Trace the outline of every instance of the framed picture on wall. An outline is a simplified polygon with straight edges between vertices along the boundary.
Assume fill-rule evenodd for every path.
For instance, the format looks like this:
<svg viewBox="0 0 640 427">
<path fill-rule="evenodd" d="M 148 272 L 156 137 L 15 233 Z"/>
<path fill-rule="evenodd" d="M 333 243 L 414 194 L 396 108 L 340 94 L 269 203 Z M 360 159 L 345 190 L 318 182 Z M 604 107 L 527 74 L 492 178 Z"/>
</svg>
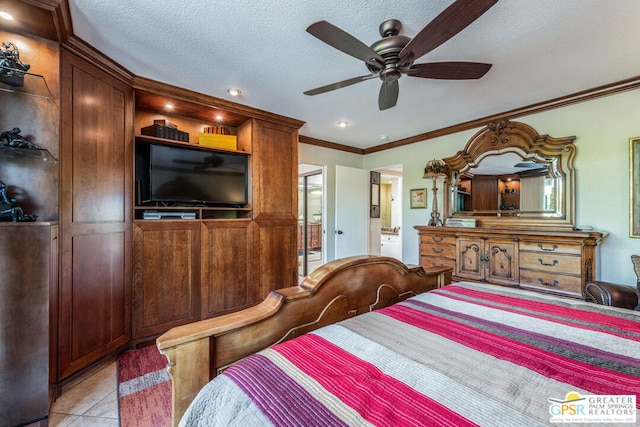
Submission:
<svg viewBox="0 0 640 427">
<path fill-rule="evenodd" d="M 630 237 L 640 238 L 640 137 L 636 137 L 634 138 L 630 138 Z"/>
<path fill-rule="evenodd" d="M 426 208 L 426 188 L 422 188 L 418 189 L 410 189 L 410 208 L 414 209 L 415 208 Z"/>
</svg>

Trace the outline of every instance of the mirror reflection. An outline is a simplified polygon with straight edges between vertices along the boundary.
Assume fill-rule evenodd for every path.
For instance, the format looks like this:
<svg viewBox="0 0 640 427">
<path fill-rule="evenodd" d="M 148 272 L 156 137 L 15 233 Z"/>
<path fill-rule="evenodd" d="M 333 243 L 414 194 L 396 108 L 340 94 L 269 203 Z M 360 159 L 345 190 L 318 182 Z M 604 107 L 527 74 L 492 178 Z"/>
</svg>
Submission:
<svg viewBox="0 0 640 427">
<path fill-rule="evenodd" d="M 470 166 L 454 174 L 452 185 L 452 213 L 472 213 L 476 215 L 488 215 L 511 216 L 534 215 L 552 216 L 559 213 L 559 204 L 563 174 L 558 171 L 556 159 L 528 160 L 513 152 L 487 156 L 474 167 Z"/>
</svg>

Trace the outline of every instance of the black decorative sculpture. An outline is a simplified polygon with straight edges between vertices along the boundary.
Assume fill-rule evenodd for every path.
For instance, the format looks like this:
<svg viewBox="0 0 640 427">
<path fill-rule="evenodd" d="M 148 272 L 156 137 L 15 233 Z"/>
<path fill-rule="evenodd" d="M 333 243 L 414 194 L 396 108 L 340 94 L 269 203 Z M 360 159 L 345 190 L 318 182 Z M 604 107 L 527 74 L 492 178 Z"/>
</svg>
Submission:
<svg viewBox="0 0 640 427">
<path fill-rule="evenodd" d="M 8 196 L 6 184 L 0 180 L 0 221 L 11 221 L 15 222 L 30 221 L 36 221 L 36 216 L 31 214 L 25 214 L 21 208 L 15 206 L 17 200 Z"/>
<path fill-rule="evenodd" d="M 11 131 L 5 131 L 0 134 L 0 146 L 6 146 L 16 148 L 41 149 L 40 147 L 33 143 L 27 140 L 20 134 L 21 130 L 15 126 Z"/>
<path fill-rule="evenodd" d="M 14 87 L 20 87 L 24 85 L 24 73 L 29 70 L 30 65 L 22 62 L 19 57 L 19 52 L 17 47 L 13 43 L 4 41 L 0 49 L 0 81 Z"/>
</svg>

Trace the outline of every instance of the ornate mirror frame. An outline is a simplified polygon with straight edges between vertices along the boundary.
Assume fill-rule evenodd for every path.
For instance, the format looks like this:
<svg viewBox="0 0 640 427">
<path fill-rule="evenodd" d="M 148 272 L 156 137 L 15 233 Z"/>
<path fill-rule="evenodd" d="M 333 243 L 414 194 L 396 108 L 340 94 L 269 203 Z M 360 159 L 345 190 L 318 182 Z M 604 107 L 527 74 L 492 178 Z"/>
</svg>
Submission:
<svg viewBox="0 0 640 427">
<path fill-rule="evenodd" d="M 453 156 L 442 159 L 448 167 L 445 187 L 449 189 L 448 196 L 444 198 L 444 218 L 474 218 L 477 227 L 520 228 L 547 228 L 573 229 L 575 225 L 575 171 L 573 165 L 576 149 L 574 144 L 575 136 L 556 138 L 539 134 L 532 127 L 520 122 L 501 121 L 490 123 L 471 138 L 463 150 L 459 151 Z M 492 156 L 496 156 L 510 152 L 521 158 L 523 162 L 534 162 L 546 166 L 550 176 L 554 177 L 555 194 L 556 198 L 553 209 L 546 211 L 509 211 L 497 209 L 493 211 L 462 211 L 457 209 L 459 180 L 461 176 L 473 177 L 473 169 L 479 166 L 483 159 Z"/>
</svg>

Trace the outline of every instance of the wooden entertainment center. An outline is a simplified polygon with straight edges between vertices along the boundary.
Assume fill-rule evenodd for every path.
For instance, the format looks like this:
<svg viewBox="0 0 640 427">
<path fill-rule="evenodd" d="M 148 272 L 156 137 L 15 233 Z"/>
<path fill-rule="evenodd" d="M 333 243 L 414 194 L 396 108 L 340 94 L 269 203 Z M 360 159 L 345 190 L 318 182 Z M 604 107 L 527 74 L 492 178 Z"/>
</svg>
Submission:
<svg viewBox="0 0 640 427">
<path fill-rule="evenodd" d="M 261 301 L 273 289 L 297 284 L 297 142 L 301 121 L 136 76 L 73 35 L 68 2 L 55 0 L 33 1 L 11 0 L 12 11 L 20 24 L 8 24 L 0 30 L 1 40 L 16 42 L 23 48 L 22 60 L 32 65 L 31 71 L 42 75 L 52 93 L 46 99 L 20 93 L 2 91 L 3 114 L 0 118 L 1 131 L 17 127 L 34 143 L 50 151 L 58 161 L 34 164 L 24 159 L 2 158 L 2 179 L 9 186 L 20 186 L 19 205 L 28 213 L 37 215 L 39 222 L 55 224 L 59 235 L 51 249 L 60 255 L 51 258 L 50 297 L 50 348 L 49 387 L 54 395 L 89 372 L 115 359 L 123 350 L 153 342 L 156 336 L 178 325 L 247 307 Z M 233 130 L 239 143 L 236 152 L 248 158 L 248 202 L 245 206 L 219 207 L 145 206 L 136 204 L 135 142 L 196 146 L 204 126 L 223 125 Z M 166 119 L 191 136 L 190 141 L 180 142 L 142 135 L 141 128 L 151 125 L 155 119 Z M 142 220 L 142 211 L 147 209 L 196 212 L 196 219 Z M 30 262 L 21 263 L 16 277 L 35 271 Z M 36 228 L 27 224 L 11 230 L 26 236 Z M 213 153 L 225 151 L 203 147 Z"/>
<path fill-rule="evenodd" d="M 160 143 L 177 146 L 197 146 L 198 136 L 204 127 L 213 124 L 215 115 L 221 115 L 225 124 L 237 137 L 237 151 L 203 147 L 199 148 L 215 153 L 233 152 L 249 156 L 249 203 L 244 206 L 168 205 L 134 205 L 134 265 L 132 338 L 136 344 L 149 341 L 172 327 L 234 311 L 257 304 L 282 283 L 294 284 L 297 277 L 296 243 L 297 239 L 297 131 L 302 122 L 231 104 L 154 82 L 137 79 L 134 128 L 136 132 L 158 119 L 166 119 L 190 135 L 189 143 L 139 135 L 135 136 L 135 144 Z M 142 212 L 149 209 L 174 212 L 179 211 L 195 212 L 196 219 L 179 219 L 143 220 Z M 165 105 L 170 103 L 174 107 L 169 111 Z"/>
</svg>

